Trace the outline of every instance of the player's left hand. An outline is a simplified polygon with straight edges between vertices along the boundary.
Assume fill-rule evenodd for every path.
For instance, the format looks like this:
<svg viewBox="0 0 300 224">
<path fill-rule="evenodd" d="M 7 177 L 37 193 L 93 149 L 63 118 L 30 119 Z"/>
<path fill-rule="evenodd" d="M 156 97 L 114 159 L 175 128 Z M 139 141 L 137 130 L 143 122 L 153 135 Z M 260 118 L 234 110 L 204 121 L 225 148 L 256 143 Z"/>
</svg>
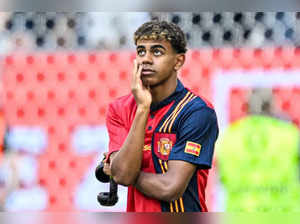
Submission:
<svg viewBox="0 0 300 224">
<path fill-rule="evenodd" d="M 134 96 L 136 103 L 138 107 L 140 106 L 144 108 L 150 108 L 150 107 L 152 100 L 152 96 L 150 91 L 150 87 L 149 85 L 147 86 L 144 85 L 141 78 L 141 74 L 143 66 L 142 64 L 138 64 L 138 63 L 135 59 L 134 63 L 134 67 L 132 77 L 131 86 L 131 90 Z"/>
</svg>

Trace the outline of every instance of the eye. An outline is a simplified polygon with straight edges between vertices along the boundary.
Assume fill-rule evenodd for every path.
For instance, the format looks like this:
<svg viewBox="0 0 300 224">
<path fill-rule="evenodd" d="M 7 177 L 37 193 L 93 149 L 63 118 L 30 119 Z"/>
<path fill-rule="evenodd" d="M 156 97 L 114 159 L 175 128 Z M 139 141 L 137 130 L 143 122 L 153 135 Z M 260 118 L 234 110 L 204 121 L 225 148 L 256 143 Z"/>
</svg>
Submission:
<svg viewBox="0 0 300 224">
<path fill-rule="evenodd" d="M 137 54 L 140 56 L 144 56 L 145 54 L 145 50 L 137 50 Z"/>
<path fill-rule="evenodd" d="M 162 51 L 158 49 L 154 49 L 153 54 L 155 56 L 160 56 L 164 53 Z"/>
</svg>

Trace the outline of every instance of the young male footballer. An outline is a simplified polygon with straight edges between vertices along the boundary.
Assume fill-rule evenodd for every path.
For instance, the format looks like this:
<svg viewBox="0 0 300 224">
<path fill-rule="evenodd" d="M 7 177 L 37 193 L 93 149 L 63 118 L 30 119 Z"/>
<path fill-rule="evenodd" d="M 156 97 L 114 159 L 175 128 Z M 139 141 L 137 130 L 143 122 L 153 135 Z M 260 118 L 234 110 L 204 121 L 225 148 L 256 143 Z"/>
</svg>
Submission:
<svg viewBox="0 0 300 224">
<path fill-rule="evenodd" d="M 132 212 L 206 212 L 205 195 L 208 174 L 211 167 L 215 142 L 218 136 L 218 125 L 215 111 L 209 102 L 187 89 L 176 76 L 185 61 L 186 43 L 184 32 L 176 25 L 165 21 L 150 21 L 138 28 L 134 35 L 134 39 L 136 46 L 136 59 L 134 63 L 131 85 L 131 93 L 116 100 L 109 105 L 107 117 L 107 126 L 110 140 L 109 145 L 109 151 L 104 168 L 105 173 L 111 175 L 118 184 L 128 186 L 128 192 L 127 211 Z"/>
</svg>

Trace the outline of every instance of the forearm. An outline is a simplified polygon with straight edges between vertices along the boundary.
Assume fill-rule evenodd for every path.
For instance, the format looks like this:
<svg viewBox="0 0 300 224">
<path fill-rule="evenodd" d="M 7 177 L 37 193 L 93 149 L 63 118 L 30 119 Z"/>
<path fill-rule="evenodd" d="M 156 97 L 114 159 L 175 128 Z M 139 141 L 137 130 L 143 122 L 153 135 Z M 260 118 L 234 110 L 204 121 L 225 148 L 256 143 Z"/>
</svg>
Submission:
<svg viewBox="0 0 300 224">
<path fill-rule="evenodd" d="M 168 161 L 168 171 L 162 174 L 152 173 L 140 172 L 134 186 L 142 193 L 149 197 L 154 198 L 158 200 L 170 202 L 176 200 L 181 197 L 184 193 L 190 181 L 196 170 L 196 165 L 183 161 L 176 160 Z"/>
<path fill-rule="evenodd" d="M 120 184 L 125 185 L 130 185 L 134 183 L 137 177 L 140 170 L 142 161 L 144 144 L 145 130 L 147 122 L 149 112 L 149 108 L 139 107 L 138 106 L 135 117 L 127 137 L 123 145 L 117 154 L 116 153 L 111 161 L 111 167 L 110 165 L 112 175 L 115 181 Z"/>
<path fill-rule="evenodd" d="M 135 184 L 135 186 L 140 192 L 149 197 L 154 198 L 158 200 L 170 202 L 175 200 L 179 198 L 183 193 L 179 186 L 176 186 L 176 184 L 168 174 L 169 173 L 160 174 L 148 173 L 144 172 L 140 172 L 140 173 Z"/>
</svg>

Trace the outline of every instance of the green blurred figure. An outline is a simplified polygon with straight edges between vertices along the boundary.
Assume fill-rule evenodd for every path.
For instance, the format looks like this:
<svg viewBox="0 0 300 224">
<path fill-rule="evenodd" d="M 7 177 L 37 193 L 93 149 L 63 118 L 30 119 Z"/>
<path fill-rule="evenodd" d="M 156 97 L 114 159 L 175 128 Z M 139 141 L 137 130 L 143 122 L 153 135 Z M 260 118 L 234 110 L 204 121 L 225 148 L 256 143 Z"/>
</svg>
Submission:
<svg viewBox="0 0 300 224">
<path fill-rule="evenodd" d="M 299 170 L 299 129 L 292 123 L 278 118 L 273 115 L 272 90 L 268 89 L 254 89 L 250 97 L 248 103 L 249 115 L 231 124 L 219 140 L 217 146 L 218 168 L 221 181 L 226 193 L 225 199 L 226 211 L 261 211 L 265 212 L 270 211 L 300 211 L 300 193 Z"/>
</svg>

